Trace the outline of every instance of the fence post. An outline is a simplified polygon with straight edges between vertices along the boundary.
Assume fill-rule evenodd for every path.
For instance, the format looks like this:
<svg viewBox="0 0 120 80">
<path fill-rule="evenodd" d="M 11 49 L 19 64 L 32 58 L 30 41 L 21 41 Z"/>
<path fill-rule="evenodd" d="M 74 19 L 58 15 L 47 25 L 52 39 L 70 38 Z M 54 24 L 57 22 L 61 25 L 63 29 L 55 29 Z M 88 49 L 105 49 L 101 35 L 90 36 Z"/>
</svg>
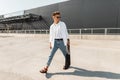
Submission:
<svg viewBox="0 0 120 80">
<path fill-rule="evenodd" d="M 69 31 L 71 35 L 71 30 L 69 30 Z"/>
<path fill-rule="evenodd" d="M 93 28 L 91 28 L 91 34 L 93 34 Z"/>
<path fill-rule="evenodd" d="M 34 33 L 35 35 L 35 30 L 33 31 Z"/>
<path fill-rule="evenodd" d="M 18 35 L 18 30 L 16 32 Z"/>
<path fill-rule="evenodd" d="M 26 35 L 26 31 L 25 29 L 25 33 Z"/>
<path fill-rule="evenodd" d="M 48 31 L 47 29 L 47 33 L 48 35 Z"/>
<path fill-rule="evenodd" d="M 107 35 L 107 28 L 105 28 L 105 35 Z"/>
<path fill-rule="evenodd" d="M 40 35 L 42 31 L 40 29 Z"/>
<path fill-rule="evenodd" d="M 47 35 L 47 30 L 45 30 L 45 31 Z"/>
<path fill-rule="evenodd" d="M 81 36 L 81 29 L 79 29 L 80 34 Z"/>
</svg>

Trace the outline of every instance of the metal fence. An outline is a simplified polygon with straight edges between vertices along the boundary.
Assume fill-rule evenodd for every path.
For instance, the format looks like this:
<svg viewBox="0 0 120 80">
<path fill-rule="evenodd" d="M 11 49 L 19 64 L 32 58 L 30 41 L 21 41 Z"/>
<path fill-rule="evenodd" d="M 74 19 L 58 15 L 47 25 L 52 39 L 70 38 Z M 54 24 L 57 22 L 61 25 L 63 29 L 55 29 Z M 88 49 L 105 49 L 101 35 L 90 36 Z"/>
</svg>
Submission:
<svg viewBox="0 0 120 80">
<path fill-rule="evenodd" d="M 85 35 L 120 35 L 120 28 L 84 28 L 80 29 L 68 29 L 68 33 L 70 34 L 74 34 Z M 49 30 L 0 30 L 0 33 L 13 33 L 26 34 L 49 34 Z"/>
<path fill-rule="evenodd" d="M 67 31 L 71 34 L 78 34 L 83 35 L 81 34 L 88 35 L 120 35 L 120 28 L 85 28 L 81 29 L 70 29 Z"/>
</svg>

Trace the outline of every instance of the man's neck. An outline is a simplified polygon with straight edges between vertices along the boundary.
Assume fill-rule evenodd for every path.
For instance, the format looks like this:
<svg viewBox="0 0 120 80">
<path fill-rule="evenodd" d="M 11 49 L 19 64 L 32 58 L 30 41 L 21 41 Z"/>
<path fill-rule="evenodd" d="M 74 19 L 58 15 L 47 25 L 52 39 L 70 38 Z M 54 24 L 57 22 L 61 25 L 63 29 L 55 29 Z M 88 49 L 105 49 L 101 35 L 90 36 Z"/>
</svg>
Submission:
<svg viewBox="0 0 120 80">
<path fill-rule="evenodd" d="M 61 21 L 54 21 L 54 24 L 57 24 Z"/>
</svg>

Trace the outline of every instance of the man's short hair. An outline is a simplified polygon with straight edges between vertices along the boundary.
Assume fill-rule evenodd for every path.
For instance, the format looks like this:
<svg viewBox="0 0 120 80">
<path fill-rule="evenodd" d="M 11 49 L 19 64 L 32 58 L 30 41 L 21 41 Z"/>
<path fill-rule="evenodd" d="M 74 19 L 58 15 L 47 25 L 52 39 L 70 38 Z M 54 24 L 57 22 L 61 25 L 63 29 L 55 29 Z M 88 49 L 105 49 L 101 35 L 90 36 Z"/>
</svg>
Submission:
<svg viewBox="0 0 120 80">
<path fill-rule="evenodd" d="M 51 14 L 53 15 L 51 16 L 60 15 L 60 12 L 58 11 L 56 11 Z"/>
</svg>

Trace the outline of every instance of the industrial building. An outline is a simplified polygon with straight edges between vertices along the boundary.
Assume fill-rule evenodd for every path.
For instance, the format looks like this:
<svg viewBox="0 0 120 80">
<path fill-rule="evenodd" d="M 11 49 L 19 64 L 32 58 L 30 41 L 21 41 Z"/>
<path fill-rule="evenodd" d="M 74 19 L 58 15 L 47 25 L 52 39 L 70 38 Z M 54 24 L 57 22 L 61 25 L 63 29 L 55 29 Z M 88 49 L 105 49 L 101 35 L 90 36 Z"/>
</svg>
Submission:
<svg viewBox="0 0 120 80">
<path fill-rule="evenodd" d="M 3 15 L 0 16 L 0 30 L 39 30 L 37 29 L 49 30 L 49 28 L 53 21 L 52 20 L 51 15 L 53 11 L 60 11 L 62 15 L 62 16 L 61 20 L 65 22 L 67 26 L 68 29 L 73 29 L 90 28 L 120 28 L 120 0 L 69 0 L 67 1 L 50 5 L 45 6 L 32 9 L 28 10 L 22 11 L 17 12 Z M 111 30 L 113 31 L 108 31 L 111 32 L 120 32 L 120 30 Z M 101 31 L 102 33 L 102 30 Z"/>
</svg>

